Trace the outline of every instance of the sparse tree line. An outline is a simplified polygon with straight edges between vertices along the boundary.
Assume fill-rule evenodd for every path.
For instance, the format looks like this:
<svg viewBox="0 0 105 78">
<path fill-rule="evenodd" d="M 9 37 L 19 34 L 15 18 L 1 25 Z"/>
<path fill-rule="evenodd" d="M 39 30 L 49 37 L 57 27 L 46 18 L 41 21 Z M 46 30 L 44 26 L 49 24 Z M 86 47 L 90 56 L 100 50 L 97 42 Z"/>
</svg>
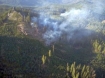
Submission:
<svg viewBox="0 0 105 78">
<path fill-rule="evenodd" d="M 92 67 L 84 65 L 83 67 L 81 64 L 80 64 L 76 66 L 76 63 L 75 62 L 69 66 L 67 62 L 67 74 L 66 78 L 95 78 L 96 76 L 95 71 Z"/>
<path fill-rule="evenodd" d="M 100 78 L 104 78 L 105 76 L 105 42 L 101 40 L 95 40 L 93 43 L 93 52 L 94 52 L 96 56 L 94 58 L 91 62 L 91 63 L 96 70 L 98 70 L 98 72 L 100 75 L 101 73 Z"/>
<path fill-rule="evenodd" d="M 67 64 L 66 69 L 66 74 L 64 78 L 96 78 L 96 73 L 94 69 L 90 66 L 84 65 L 78 64 L 80 65 L 76 65 L 76 62 L 74 62 L 74 64 L 73 62 L 70 66 L 68 62 Z M 47 56 L 43 55 L 42 58 L 42 65 L 45 65 L 46 64 L 46 60 L 51 59 L 49 57 L 53 57 L 52 54 L 51 50 L 49 50 L 48 53 L 48 58 Z M 54 46 L 53 44 L 52 51 L 54 51 Z"/>
</svg>

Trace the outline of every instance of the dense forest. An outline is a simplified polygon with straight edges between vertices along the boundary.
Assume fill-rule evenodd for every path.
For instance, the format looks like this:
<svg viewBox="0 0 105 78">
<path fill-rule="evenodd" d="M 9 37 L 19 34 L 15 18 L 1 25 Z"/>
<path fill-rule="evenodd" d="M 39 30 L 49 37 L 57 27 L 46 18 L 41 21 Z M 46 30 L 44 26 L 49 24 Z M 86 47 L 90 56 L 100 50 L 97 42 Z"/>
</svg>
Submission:
<svg viewBox="0 0 105 78">
<path fill-rule="evenodd" d="M 60 38 L 57 42 L 53 42 L 49 45 L 46 45 L 44 41 L 41 39 L 39 39 L 43 37 L 36 36 L 32 34 L 34 33 L 38 33 L 36 31 L 36 27 L 35 30 L 31 26 L 30 24 L 34 15 L 34 17 L 39 17 L 39 14 L 31 12 L 32 8 L 33 7 L 23 7 L 25 8 L 19 7 L 14 7 L 10 6 L 0 5 L 0 77 L 3 78 L 105 78 L 105 21 L 92 21 L 95 22 L 90 25 L 94 26 L 93 25 L 97 26 L 101 24 L 102 30 L 98 28 L 95 30 L 97 31 L 86 37 L 85 36 L 83 40 L 77 40 L 79 41 L 73 40 L 68 41 L 65 39 L 65 35 L 63 34 L 64 35 L 62 39 Z M 5 1 L 9 2 L 6 0 L 0 0 L 1 2 Z M 105 15 L 105 14 L 101 15 L 104 16 Z M 42 34 L 44 32 L 43 30 Z M 40 22 L 42 21 L 37 21 Z M 17 1 L 19 0 L 15 0 Z"/>
</svg>

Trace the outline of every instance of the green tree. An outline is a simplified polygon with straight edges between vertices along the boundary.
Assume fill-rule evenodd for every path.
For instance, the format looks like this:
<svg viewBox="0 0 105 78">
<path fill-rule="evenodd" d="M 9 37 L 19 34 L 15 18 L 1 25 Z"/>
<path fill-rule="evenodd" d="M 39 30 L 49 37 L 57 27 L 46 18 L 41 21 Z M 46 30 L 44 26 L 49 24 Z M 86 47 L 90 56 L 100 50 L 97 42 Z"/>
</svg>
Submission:
<svg viewBox="0 0 105 78">
<path fill-rule="evenodd" d="M 67 62 L 67 72 L 71 71 L 69 69 L 69 64 Z"/>
<path fill-rule="evenodd" d="M 46 60 L 46 56 L 44 54 L 42 57 L 42 64 L 45 64 Z"/>
<path fill-rule="evenodd" d="M 70 75 L 69 77 L 71 77 L 71 78 L 95 78 L 96 76 L 95 72 L 92 67 L 84 65 L 84 66 L 81 66 L 81 64 L 80 64 L 76 66 L 76 63 L 75 62 L 69 67 L 67 63 L 67 73 L 69 71 Z M 69 69 L 68 69 L 69 68 Z"/>
<path fill-rule="evenodd" d="M 104 74 L 105 74 L 105 42 L 104 41 L 95 41 L 93 44 L 95 45 L 93 45 L 94 49 L 93 51 L 95 52 L 96 55 L 93 60 L 91 61 L 91 64 L 93 65 L 93 67 L 97 69 L 98 72 L 98 75 L 100 75 L 101 76 L 101 78 L 104 78 L 105 77 Z M 101 72 L 101 74 L 99 74 Z M 99 71 L 101 71 L 99 72 Z M 104 77 L 103 77 L 104 76 Z"/>
<path fill-rule="evenodd" d="M 48 55 L 49 53 L 49 57 L 51 57 L 51 50 L 49 50 Z"/>
<path fill-rule="evenodd" d="M 26 18 L 26 22 L 29 23 L 30 23 L 31 19 L 30 14 L 28 14 Z"/>
</svg>

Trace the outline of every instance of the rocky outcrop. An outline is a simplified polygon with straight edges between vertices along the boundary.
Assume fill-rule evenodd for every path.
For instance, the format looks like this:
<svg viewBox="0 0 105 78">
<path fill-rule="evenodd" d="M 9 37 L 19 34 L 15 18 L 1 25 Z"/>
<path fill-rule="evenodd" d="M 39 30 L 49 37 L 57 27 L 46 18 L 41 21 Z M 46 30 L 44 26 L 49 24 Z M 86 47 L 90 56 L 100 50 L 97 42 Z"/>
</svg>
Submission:
<svg viewBox="0 0 105 78">
<path fill-rule="evenodd" d="M 19 24 L 18 27 L 19 31 L 26 35 L 30 34 L 28 32 L 29 28 L 27 31 L 27 27 L 25 23 L 23 22 Z"/>
<path fill-rule="evenodd" d="M 14 11 L 10 13 L 8 13 L 8 19 L 14 21 L 18 21 L 19 22 L 23 21 L 23 16 L 18 12 Z"/>
</svg>

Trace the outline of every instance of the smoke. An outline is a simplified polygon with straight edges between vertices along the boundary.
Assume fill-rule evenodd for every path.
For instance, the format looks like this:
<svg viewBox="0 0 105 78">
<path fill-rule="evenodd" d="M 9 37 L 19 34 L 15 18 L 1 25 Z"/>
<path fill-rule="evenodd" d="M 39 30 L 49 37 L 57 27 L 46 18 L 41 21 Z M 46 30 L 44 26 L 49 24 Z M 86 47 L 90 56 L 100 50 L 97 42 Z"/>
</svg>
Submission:
<svg viewBox="0 0 105 78">
<path fill-rule="evenodd" d="M 94 20 L 99 20 L 100 15 L 102 15 L 104 11 L 104 5 L 103 0 L 92 0 L 90 3 L 88 0 L 84 0 L 87 1 L 87 4 L 85 5 L 81 3 L 82 7 L 81 8 L 77 8 L 73 7 L 68 10 L 65 11 L 67 12 L 61 13 L 59 11 L 59 14 L 55 14 L 55 15 L 50 13 L 49 11 L 51 11 L 51 9 L 47 11 L 49 12 L 44 13 L 46 12 L 42 12 L 41 11 L 40 16 L 37 20 L 39 21 L 39 26 L 46 27 L 47 29 L 43 34 L 43 38 L 46 42 L 46 44 L 49 44 L 58 40 L 65 34 L 66 34 L 67 41 L 68 40 L 70 40 L 72 38 L 79 38 L 77 39 L 84 37 L 82 36 L 87 36 L 91 35 L 92 31 L 88 29 L 89 27 L 90 22 Z M 56 9 L 56 8 L 52 8 L 55 9 L 55 11 L 52 12 L 56 12 Z M 72 0 L 70 0 L 71 3 Z M 65 0 L 61 0 L 63 1 Z M 95 14 L 97 15 L 94 15 Z"/>
</svg>

